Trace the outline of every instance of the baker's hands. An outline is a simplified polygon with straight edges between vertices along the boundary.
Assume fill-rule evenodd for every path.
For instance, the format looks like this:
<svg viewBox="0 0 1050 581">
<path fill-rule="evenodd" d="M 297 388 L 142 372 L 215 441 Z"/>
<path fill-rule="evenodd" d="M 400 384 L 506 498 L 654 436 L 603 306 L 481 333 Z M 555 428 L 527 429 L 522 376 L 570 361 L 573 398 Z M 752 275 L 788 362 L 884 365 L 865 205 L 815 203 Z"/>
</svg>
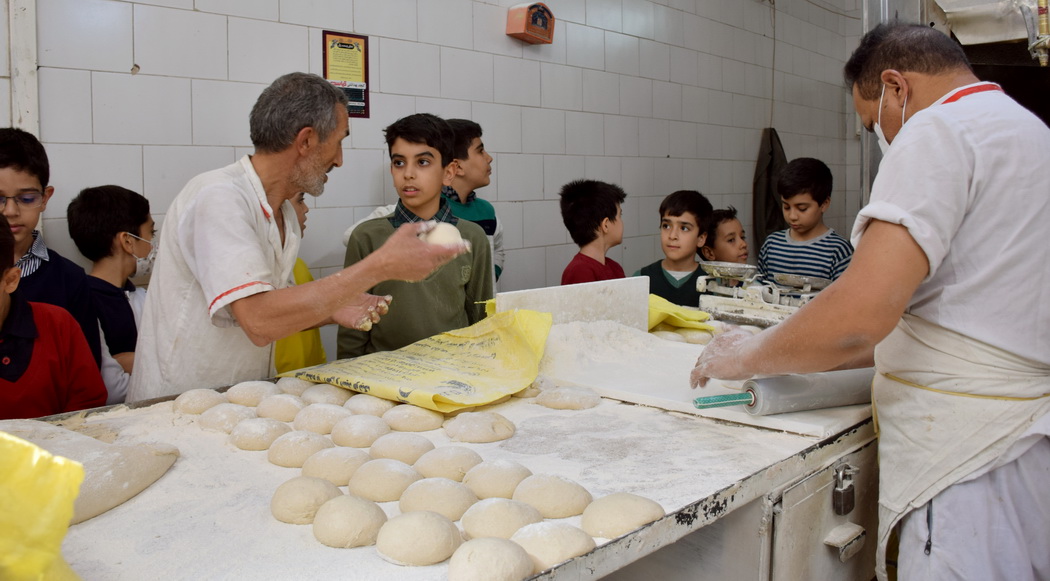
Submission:
<svg viewBox="0 0 1050 581">
<path fill-rule="evenodd" d="M 373 324 L 378 323 L 381 317 L 389 312 L 389 305 L 392 300 L 392 296 L 388 295 L 382 297 L 365 293 L 361 293 L 353 299 L 351 303 L 337 310 L 332 316 L 332 320 L 342 326 L 362 331 L 370 331 Z"/>
<path fill-rule="evenodd" d="M 751 333 L 745 330 L 733 330 L 717 335 L 706 345 L 693 370 L 690 374 L 690 384 L 693 388 L 704 387 L 711 378 L 730 380 L 741 380 L 750 378 L 753 374 L 746 371 L 741 364 L 741 353 L 746 342 L 754 337 Z"/>
<path fill-rule="evenodd" d="M 419 235 L 424 234 L 434 228 L 436 222 L 429 221 L 405 224 L 398 228 L 395 232 L 375 253 L 383 259 L 385 278 L 389 280 L 400 280 L 412 282 L 424 279 L 433 272 L 459 255 L 470 251 L 470 242 L 464 241 L 453 244 L 429 244 L 420 239 Z"/>
</svg>

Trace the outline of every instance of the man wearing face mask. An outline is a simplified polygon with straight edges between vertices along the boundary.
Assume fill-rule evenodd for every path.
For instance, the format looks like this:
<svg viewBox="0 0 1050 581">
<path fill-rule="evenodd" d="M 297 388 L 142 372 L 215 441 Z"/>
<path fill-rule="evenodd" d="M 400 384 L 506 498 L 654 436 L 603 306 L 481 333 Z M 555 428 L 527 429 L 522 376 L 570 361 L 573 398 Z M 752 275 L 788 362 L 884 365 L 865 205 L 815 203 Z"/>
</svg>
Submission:
<svg viewBox="0 0 1050 581">
<path fill-rule="evenodd" d="M 108 392 L 107 405 L 122 403 L 125 399 L 134 363 L 138 327 L 145 299 L 145 290 L 137 287 L 130 281 L 132 277 L 143 281 L 151 272 L 156 251 L 155 224 L 151 214 L 148 200 L 140 194 L 116 185 L 108 185 L 83 189 L 67 206 L 67 219 L 70 235 L 81 253 L 93 263 L 88 280 L 92 301 L 98 316 L 102 340 L 102 359 L 101 372 Z"/>
<path fill-rule="evenodd" d="M 1050 252 L 1042 234 L 1050 218 L 1050 129 L 993 84 L 978 82 L 958 44 L 940 32 L 920 25 L 883 24 L 866 34 L 844 69 L 862 124 L 879 135 L 886 151 L 867 206 L 860 211 L 852 236 L 856 252 L 844 275 L 785 322 L 751 338 L 729 333 L 713 340 L 698 361 L 691 378 L 694 385 L 705 385 L 707 378 L 742 379 L 757 374 L 804 373 L 874 363 L 873 406 L 879 432 L 879 526 L 876 574 L 886 580 L 886 553 L 891 531 L 899 532 L 898 579 L 1050 579 L 1050 494 L 1050 311 L 1043 296 L 1050 277 Z"/>
</svg>

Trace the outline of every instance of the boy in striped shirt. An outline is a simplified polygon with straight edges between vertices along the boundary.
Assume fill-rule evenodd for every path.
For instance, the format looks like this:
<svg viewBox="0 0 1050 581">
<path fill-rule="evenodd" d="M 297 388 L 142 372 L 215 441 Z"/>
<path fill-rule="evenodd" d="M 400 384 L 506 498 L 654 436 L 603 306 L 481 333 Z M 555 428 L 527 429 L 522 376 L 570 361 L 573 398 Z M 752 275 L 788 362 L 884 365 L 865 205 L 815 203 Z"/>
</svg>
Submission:
<svg viewBox="0 0 1050 581">
<path fill-rule="evenodd" d="M 783 215 L 789 227 L 768 236 L 762 245 L 759 255 L 760 276 L 765 280 L 772 280 L 776 273 L 782 273 L 824 278 L 831 280 L 837 279 L 849 264 L 853 251 L 851 243 L 823 223 L 823 216 L 829 206 L 833 180 L 830 169 L 821 161 L 813 158 L 799 158 L 792 161 L 782 170 L 777 182 L 777 193 L 781 197 Z"/>
</svg>

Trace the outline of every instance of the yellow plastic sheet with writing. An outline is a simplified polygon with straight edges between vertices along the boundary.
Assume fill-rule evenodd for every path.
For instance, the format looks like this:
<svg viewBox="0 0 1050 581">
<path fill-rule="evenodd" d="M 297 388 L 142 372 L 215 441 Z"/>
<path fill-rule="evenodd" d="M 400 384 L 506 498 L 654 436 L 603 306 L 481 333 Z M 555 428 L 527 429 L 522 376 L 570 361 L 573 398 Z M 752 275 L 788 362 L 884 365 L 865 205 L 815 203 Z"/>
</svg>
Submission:
<svg viewBox="0 0 1050 581">
<path fill-rule="evenodd" d="M 52 454 L 31 443 L 4 432 L 0 432 L 0 579 L 7 581 L 25 581 L 32 580 L 61 581 L 80 579 L 61 558 L 60 549 L 73 514 L 73 505 L 84 477 L 83 467 L 77 462 Z"/>
<path fill-rule="evenodd" d="M 552 321 L 552 314 L 526 310 L 511 310 L 489 316 L 472 326 L 436 335 L 394 351 L 373 353 L 353 359 L 341 360 L 285 374 L 316 382 L 327 383 L 390 400 L 404 402 L 444 413 L 464 408 L 487 404 L 525 388 L 535 380 Z"/>
<path fill-rule="evenodd" d="M 713 332 L 716 328 L 704 322 L 711 318 L 706 312 L 674 304 L 655 294 L 649 294 L 649 316 L 648 325 L 650 330 L 662 323 L 675 327 L 704 330 Z"/>
</svg>

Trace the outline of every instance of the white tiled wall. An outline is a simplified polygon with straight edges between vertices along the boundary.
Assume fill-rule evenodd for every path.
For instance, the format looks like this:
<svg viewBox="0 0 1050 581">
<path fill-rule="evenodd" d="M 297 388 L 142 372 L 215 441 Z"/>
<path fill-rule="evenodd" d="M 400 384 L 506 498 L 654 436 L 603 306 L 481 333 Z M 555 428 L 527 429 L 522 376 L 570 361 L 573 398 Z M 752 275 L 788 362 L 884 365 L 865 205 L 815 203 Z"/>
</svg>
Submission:
<svg viewBox="0 0 1050 581">
<path fill-rule="evenodd" d="M 679 188 L 700 189 L 718 207 L 733 204 L 750 227 L 751 185 L 762 127 L 776 126 L 789 157 L 818 156 L 831 166 L 836 182 L 828 223 L 845 232 L 860 206 L 858 148 L 848 93 L 842 87 L 840 70 L 861 31 L 856 0 L 780 0 L 774 7 L 766 0 L 546 0 L 557 19 L 553 45 L 530 45 L 504 35 L 507 0 L 37 0 L 40 134 L 51 155 L 57 196 L 44 217 L 49 244 L 73 258 L 79 257 L 65 233 L 65 203 L 83 187 L 114 182 L 147 194 L 158 221 L 184 182 L 197 173 L 229 163 L 250 149 L 247 116 L 258 93 L 276 76 L 294 70 L 321 71 L 321 30 L 330 29 L 369 35 L 372 118 L 352 120 L 343 167 L 333 172 L 326 195 L 316 200 L 301 255 L 320 274 L 333 272 L 342 262 L 342 230 L 377 205 L 394 202 L 381 130 L 395 119 L 417 111 L 472 118 L 484 126 L 486 146 L 495 158 L 492 184 L 478 193 L 493 201 L 505 226 L 507 260 L 501 291 L 556 284 L 575 248 L 562 224 L 556 196 L 561 184 L 583 177 L 616 181 L 628 191 L 624 244 L 609 253 L 631 272 L 660 257 L 657 208 L 662 197 Z M 0 46 L 0 123 L 12 123 L 5 0 L 0 0 L 5 21 Z"/>
</svg>

